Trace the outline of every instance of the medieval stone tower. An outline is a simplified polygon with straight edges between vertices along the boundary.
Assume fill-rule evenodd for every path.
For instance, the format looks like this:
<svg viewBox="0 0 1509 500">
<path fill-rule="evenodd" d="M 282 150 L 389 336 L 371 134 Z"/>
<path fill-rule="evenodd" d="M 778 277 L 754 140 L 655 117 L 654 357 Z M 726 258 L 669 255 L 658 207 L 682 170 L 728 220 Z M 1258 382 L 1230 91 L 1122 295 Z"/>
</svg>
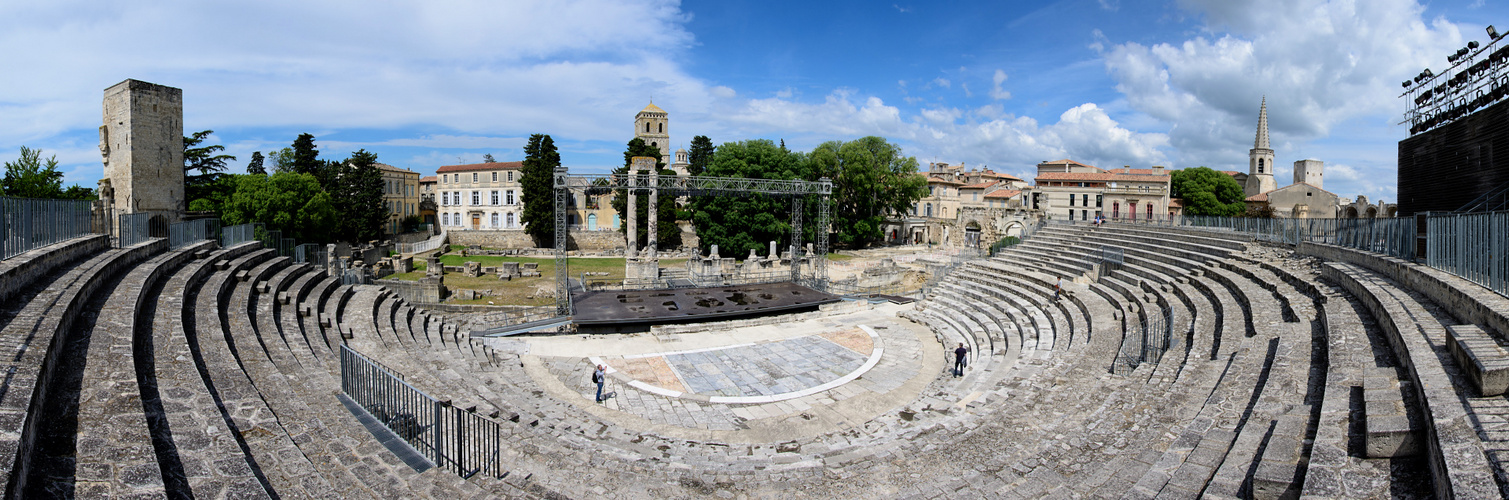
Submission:
<svg viewBox="0 0 1509 500">
<path fill-rule="evenodd" d="M 1323 189 L 1323 161 L 1312 159 L 1307 159 L 1294 162 L 1293 183 L 1305 183 L 1313 186 L 1317 188 Z"/>
<path fill-rule="evenodd" d="M 1266 108 L 1266 97 L 1262 102 L 1254 146 L 1249 153 L 1249 173 L 1244 191 L 1245 196 L 1251 196 L 1276 189 L 1276 182 L 1273 174 L 1274 166 L 1274 153 L 1270 145 Z"/>
<path fill-rule="evenodd" d="M 641 139 L 647 144 L 657 148 L 661 155 L 661 162 L 668 165 L 671 163 L 669 155 L 671 151 L 668 130 L 668 115 L 666 111 L 651 103 L 637 114 L 635 120 L 635 137 Z"/>
<path fill-rule="evenodd" d="M 178 222 L 186 208 L 183 148 L 182 91 L 176 88 L 128 79 L 105 90 L 103 104 L 103 124 L 100 128 L 100 147 L 104 162 L 105 180 L 113 193 L 111 206 L 116 214 L 143 212 L 161 212 L 168 222 Z M 101 181 L 102 192 L 107 185 Z"/>
</svg>

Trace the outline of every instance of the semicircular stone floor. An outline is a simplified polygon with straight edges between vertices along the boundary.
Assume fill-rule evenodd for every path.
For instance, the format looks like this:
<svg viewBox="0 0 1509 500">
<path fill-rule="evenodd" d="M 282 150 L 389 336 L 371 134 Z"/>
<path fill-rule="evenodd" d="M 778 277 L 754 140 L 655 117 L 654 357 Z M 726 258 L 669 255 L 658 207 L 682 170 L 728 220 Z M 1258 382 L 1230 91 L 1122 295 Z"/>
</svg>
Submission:
<svg viewBox="0 0 1509 500">
<path fill-rule="evenodd" d="M 529 356 L 548 370 L 531 372 L 535 377 L 547 373 L 552 380 L 535 380 L 541 387 L 562 389 L 557 396 L 578 405 L 609 410 L 596 413 L 630 427 L 638 421 L 662 429 L 683 429 L 701 437 L 717 437 L 731 441 L 762 441 L 778 436 L 782 439 L 834 431 L 863 422 L 915 400 L 936 375 L 943 351 L 931 332 L 896 317 L 890 307 L 881 308 L 785 324 L 672 335 L 598 336 L 591 338 L 533 340 Z M 591 373 L 596 364 L 608 365 L 610 376 L 605 391 L 614 395 L 600 406 L 594 403 L 596 386 L 591 383 Z"/>
</svg>

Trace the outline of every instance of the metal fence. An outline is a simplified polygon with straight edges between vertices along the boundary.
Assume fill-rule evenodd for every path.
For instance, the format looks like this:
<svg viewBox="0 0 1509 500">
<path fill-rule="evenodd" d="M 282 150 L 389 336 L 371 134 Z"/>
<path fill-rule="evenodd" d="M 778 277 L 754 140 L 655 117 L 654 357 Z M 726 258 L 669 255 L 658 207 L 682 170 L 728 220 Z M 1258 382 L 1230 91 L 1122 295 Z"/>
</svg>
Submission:
<svg viewBox="0 0 1509 500">
<path fill-rule="evenodd" d="M 247 242 L 256 239 L 256 229 L 260 224 L 251 223 L 222 227 L 220 238 L 220 243 L 222 247 L 228 247 Z"/>
<path fill-rule="evenodd" d="M 395 243 L 395 251 L 401 254 L 412 254 L 432 251 L 442 248 L 448 240 L 448 232 L 443 232 L 438 235 L 432 237 L 424 241 L 409 243 Z"/>
<path fill-rule="evenodd" d="M 401 376 L 358 353 L 343 344 L 340 351 L 342 391 L 390 430 L 437 465 L 465 478 L 478 474 L 500 479 L 505 473 L 500 455 L 503 427 L 495 421 L 467 410 L 456 408 L 448 401 L 441 401 L 408 384 Z"/>
<path fill-rule="evenodd" d="M 1509 211 L 1488 213 L 1458 214 L 1430 214 L 1426 221 L 1427 254 L 1426 261 L 1429 266 L 1458 276 L 1488 288 L 1502 295 L 1509 296 Z"/>
<path fill-rule="evenodd" d="M 1324 243 L 1381 253 L 1410 260 L 1415 259 L 1416 221 L 1412 218 L 1257 218 L 1201 216 L 1175 216 L 1134 222 L 1140 225 L 1179 227 L 1222 232 L 1237 232 L 1259 240 L 1290 244 L 1305 242 Z M 1133 222 L 1122 220 L 1112 222 L 1129 224 Z"/>
<path fill-rule="evenodd" d="M 1172 312 L 1163 312 L 1162 314 L 1151 317 L 1127 330 L 1121 349 L 1113 363 L 1111 370 L 1113 374 L 1124 375 L 1132 373 L 1139 365 L 1145 362 L 1158 360 L 1169 349 L 1178 343 L 1179 338 L 1173 334 Z"/>
<path fill-rule="evenodd" d="M 72 239 L 92 232 L 92 222 L 91 202 L 76 200 L 54 200 L 14 198 L 0 196 L 0 258 L 7 259 L 28 251 Z"/>
<path fill-rule="evenodd" d="M 134 246 L 150 239 L 149 232 L 149 220 L 156 214 L 148 213 L 132 213 L 118 215 L 118 234 L 117 245 L 122 248 Z"/>
<path fill-rule="evenodd" d="M 172 224 L 169 228 L 169 237 L 170 247 L 176 249 L 199 241 L 219 239 L 220 225 L 219 219 L 198 219 Z"/>
<path fill-rule="evenodd" d="M 1101 277 L 1107 276 L 1113 272 L 1122 268 L 1124 261 L 1124 249 L 1117 247 L 1105 246 L 1101 246 L 1098 251 L 1098 276 Z"/>
</svg>

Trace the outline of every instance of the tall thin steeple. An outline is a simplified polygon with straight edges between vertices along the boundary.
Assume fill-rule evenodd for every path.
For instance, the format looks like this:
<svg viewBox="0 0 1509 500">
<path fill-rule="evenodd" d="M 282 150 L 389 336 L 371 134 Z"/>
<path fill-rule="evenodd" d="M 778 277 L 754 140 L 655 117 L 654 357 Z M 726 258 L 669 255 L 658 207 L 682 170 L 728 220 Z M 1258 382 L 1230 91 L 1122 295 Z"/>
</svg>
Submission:
<svg viewBox="0 0 1509 500">
<path fill-rule="evenodd" d="M 1243 191 L 1248 197 L 1274 190 L 1277 184 L 1274 177 L 1275 159 L 1274 151 L 1270 147 L 1266 108 L 1266 96 L 1263 97 L 1254 146 L 1249 152 L 1249 174 Z"/>
<path fill-rule="evenodd" d="M 1254 146 L 1255 149 L 1271 149 L 1269 138 L 1269 134 L 1266 107 L 1266 96 L 1264 96 L 1262 102 Z"/>
</svg>

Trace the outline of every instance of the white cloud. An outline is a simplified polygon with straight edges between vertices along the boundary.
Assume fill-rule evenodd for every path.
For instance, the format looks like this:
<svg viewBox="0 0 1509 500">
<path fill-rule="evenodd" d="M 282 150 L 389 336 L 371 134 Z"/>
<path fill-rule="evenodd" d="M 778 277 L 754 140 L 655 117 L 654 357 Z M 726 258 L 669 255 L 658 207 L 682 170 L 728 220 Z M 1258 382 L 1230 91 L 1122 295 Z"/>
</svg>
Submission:
<svg viewBox="0 0 1509 500">
<path fill-rule="evenodd" d="M 1097 38 L 1107 69 L 1132 108 L 1171 125 L 1169 140 L 1182 163 L 1245 168 L 1246 151 L 1252 144 L 1259 102 L 1266 95 L 1275 148 L 1327 137 L 1339 125 L 1352 120 L 1396 121 L 1402 110 L 1397 83 L 1430 65 L 1439 66 L 1440 57 L 1464 43 L 1459 27 L 1439 18 L 1428 23 L 1421 18 L 1424 8 L 1410 0 L 1330 1 L 1315 0 L 1245 1 L 1209 0 L 1180 0 L 1180 5 L 1204 17 L 1204 32 L 1180 42 L 1147 45 L 1131 42 L 1117 44 Z M 1368 177 L 1393 179 L 1392 164 L 1367 171 Z M 1336 189 L 1363 189 L 1350 183 L 1339 183 Z M 1287 152 L 1279 150 L 1281 165 Z"/>
<path fill-rule="evenodd" d="M 951 84 L 950 80 L 940 77 L 938 77 L 932 80 L 932 84 L 945 88 L 950 88 Z"/>
<path fill-rule="evenodd" d="M 990 94 L 990 98 L 998 100 L 1011 99 L 1011 93 L 1003 89 L 1002 85 L 1008 78 L 1007 74 L 1002 69 L 996 69 L 992 78 L 993 85 Z"/>
<path fill-rule="evenodd" d="M 735 90 L 726 86 L 715 86 L 710 89 L 711 94 L 715 97 L 722 98 L 734 98 L 737 94 Z"/>
</svg>

